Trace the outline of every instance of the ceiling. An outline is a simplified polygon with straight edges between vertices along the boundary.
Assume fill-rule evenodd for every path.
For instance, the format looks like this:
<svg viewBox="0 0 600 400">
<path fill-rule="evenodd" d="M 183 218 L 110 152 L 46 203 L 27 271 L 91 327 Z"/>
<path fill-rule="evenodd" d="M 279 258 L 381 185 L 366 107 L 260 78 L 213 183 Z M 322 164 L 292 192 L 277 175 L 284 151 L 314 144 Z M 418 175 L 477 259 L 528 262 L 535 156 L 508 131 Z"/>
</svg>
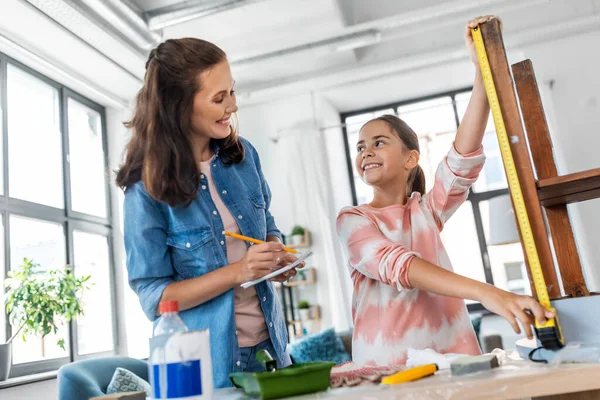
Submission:
<svg viewBox="0 0 600 400">
<path fill-rule="evenodd" d="M 150 48 L 162 40 L 190 36 L 212 41 L 227 52 L 236 79 L 238 93 L 249 96 L 260 92 L 271 93 L 274 88 L 288 87 L 316 89 L 348 84 L 385 73 L 391 73 L 420 57 L 425 61 L 429 58 L 466 58 L 462 37 L 464 24 L 470 17 L 492 13 L 502 16 L 506 40 L 520 43 L 587 30 L 600 30 L 600 0 L 298 0 L 2 0 L 28 4 L 44 14 L 119 68 L 139 85 L 143 79 L 145 61 Z M 135 95 L 131 90 L 129 94 L 120 93 L 121 98 Z"/>
</svg>

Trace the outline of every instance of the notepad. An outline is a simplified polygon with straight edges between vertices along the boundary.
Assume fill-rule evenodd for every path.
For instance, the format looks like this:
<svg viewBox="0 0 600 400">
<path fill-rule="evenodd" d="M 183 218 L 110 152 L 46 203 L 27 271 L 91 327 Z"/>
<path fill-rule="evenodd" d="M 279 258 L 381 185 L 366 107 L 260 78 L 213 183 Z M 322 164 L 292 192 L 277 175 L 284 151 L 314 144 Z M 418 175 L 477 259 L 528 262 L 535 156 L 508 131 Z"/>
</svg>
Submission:
<svg viewBox="0 0 600 400">
<path fill-rule="evenodd" d="M 304 253 L 293 263 L 287 266 L 281 268 L 259 279 L 243 283 L 241 287 L 245 289 L 266 280 L 270 279 L 290 270 L 296 267 L 305 260 L 313 254 L 310 250 L 309 252 Z"/>
</svg>

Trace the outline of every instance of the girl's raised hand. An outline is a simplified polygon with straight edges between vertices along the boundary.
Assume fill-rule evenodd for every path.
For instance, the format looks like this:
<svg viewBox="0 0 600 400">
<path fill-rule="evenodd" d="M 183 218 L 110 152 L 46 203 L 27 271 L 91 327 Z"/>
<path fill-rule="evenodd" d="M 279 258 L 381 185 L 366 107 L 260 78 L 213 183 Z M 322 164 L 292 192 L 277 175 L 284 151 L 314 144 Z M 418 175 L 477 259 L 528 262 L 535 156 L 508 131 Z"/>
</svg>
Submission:
<svg viewBox="0 0 600 400">
<path fill-rule="evenodd" d="M 495 18 L 500 22 L 500 26 L 502 27 L 502 22 L 500 18 L 492 15 L 483 16 L 472 19 L 467 23 L 465 27 L 464 38 L 466 46 L 470 56 L 471 60 L 477 68 L 479 66 L 478 60 L 472 36 L 471 29 L 479 25 L 489 21 Z"/>
</svg>

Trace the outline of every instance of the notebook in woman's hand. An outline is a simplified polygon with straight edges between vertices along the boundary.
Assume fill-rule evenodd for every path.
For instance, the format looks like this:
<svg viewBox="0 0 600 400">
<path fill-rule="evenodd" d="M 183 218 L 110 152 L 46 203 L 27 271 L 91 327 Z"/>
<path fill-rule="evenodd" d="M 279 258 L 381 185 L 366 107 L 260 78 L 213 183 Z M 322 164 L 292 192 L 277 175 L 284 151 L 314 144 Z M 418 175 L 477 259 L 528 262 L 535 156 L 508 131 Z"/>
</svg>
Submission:
<svg viewBox="0 0 600 400">
<path fill-rule="evenodd" d="M 293 263 L 287 266 L 281 268 L 263 277 L 256 280 L 250 281 L 242 284 L 241 286 L 245 289 L 263 281 L 267 280 L 279 275 L 292 269 L 296 267 L 305 260 L 313 254 L 310 250 L 309 252 L 304 253 Z"/>
</svg>

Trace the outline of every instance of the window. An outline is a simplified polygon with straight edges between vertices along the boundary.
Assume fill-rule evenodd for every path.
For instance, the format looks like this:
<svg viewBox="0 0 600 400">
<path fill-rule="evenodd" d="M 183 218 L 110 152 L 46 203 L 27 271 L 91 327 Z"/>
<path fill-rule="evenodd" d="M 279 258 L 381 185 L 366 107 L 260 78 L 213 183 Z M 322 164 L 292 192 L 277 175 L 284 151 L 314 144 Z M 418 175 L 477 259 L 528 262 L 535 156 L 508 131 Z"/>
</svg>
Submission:
<svg viewBox="0 0 600 400">
<path fill-rule="evenodd" d="M 507 284 L 507 286 L 513 293 L 522 294 L 526 294 L 530 295 L 530 288 L 526 279 L 525 266 L 524 262 L 509 262 L 504 264 Z"/>
<path fill-rule="evenodd" d="M 8 155 L 9 197 L 58 208 L 64 208 L 63 189 L 63 172 L 60 118 L 59 89 L 54 87 L 10 64 L 7 69 L 7 101 L 8 123 L 7 131 L 8 139 Z"/>
<path fill-rule="evenodd" d="M 9 217 L 10 225 L 10 268 L 13 269 L 20 265 L 24 257 L 32 259 L 44 268 L 51 269 L 59 268 L 66 265 L 65 244 L 66 240 L 63 228 L 60 223 L 50 222 L 13 215 Z M 19 364 L 68 356 L 68 348 L 62 349 L 56 344 L 57 336 L 51 333 L 43 339 L 39 338 L 29 338 L 24 342 L 18 338 L 13 341 L 13 364 Z M 58 335 L 68 343 L 68 325 L 59 326 Z"/>
<path fill-rule="evenodd" d="M 472 187 L 467 200 L 446 224 L 441 236 L 453 265 L 455 272 L 473 279 L 493 284 L 503 289 L 519 293 L 530 294 L 530 289 L 524 266 L 524 258 L 517 236 L 508 242 L 495 243 L 497 224 L 490 224 L 490 219 L 496 216 L 490 213 L 489 202 L 493 199 L 499 200 L 502 196 L 507 197 L 508 190 L 503 164 L 495 132 L 493 121 L 490 115 L 483 141 L 486 157 L 486 163 L 477 181 Z M 421 158 L 420 163 L 426 176 L 426 189 L 430 190 L 434 181 L 434 175 L 440 161 L 445 157 L 453 142 L 459 125 L 467 108 L 471 93 L 470 88 L 432 97 L 394 104 L 343 114 L 344 132 L 347 143 L 347 152 L 349 171 L 355 204 L 363 204 L 372 200 L 372 190 L 359 177 L 354 167 L 359 132 L 362 125 L 371 119 L 383 114 L 394 114 L 404 120 L 419 136 Z M 481 305 L 467 301 L 470 310 L 481 310 Z"/>
<path fill-rule="evenodd" d="M 44 337 L 28 337 L 23 342 L 18 336 L 13 342 L 11 377 L 57 369 L 61 365 L 77 359 L 114 353 L 116 340 L 115 327 L 112 240 L 106 154 L 105 109 L 0 53 L 0 136 L 0 213 L 3 219 L 0 234 L 0 273 L 4 280 L 8 271 L 21 266 L 23 258 L 28 258 L 45 268 L 63 268 L 69 264 L 78 276 L 91 275 L 92 289 L 84 294 L 82 299 L 85 315 L 77 320 L 61 325 L 57 334 Z M 6 340 L 17 327 L 10 326 L 7 315 L 3 311 L 0 315 L 0 341 Z M 57 337 L 65 339 L 65 350 L 57 345 Z M 5 292 L 2 284 L 0 293 Z"/>
<path fill-rule="evenodd" d="M 110 262 L 109 239 L 106 235 L 86 232 L 81 230 L 73 230 L 74 257 L 77 262 L 77 268 L 74 272 L 79 276 L 94 276 L 94 285 L 82 298 L 85 314 L 77 320 L 77 332 L 78 354 L 83 355 L 113 350 L 113 321 L 109 306 L 112 290 Z"/>
</svg>

